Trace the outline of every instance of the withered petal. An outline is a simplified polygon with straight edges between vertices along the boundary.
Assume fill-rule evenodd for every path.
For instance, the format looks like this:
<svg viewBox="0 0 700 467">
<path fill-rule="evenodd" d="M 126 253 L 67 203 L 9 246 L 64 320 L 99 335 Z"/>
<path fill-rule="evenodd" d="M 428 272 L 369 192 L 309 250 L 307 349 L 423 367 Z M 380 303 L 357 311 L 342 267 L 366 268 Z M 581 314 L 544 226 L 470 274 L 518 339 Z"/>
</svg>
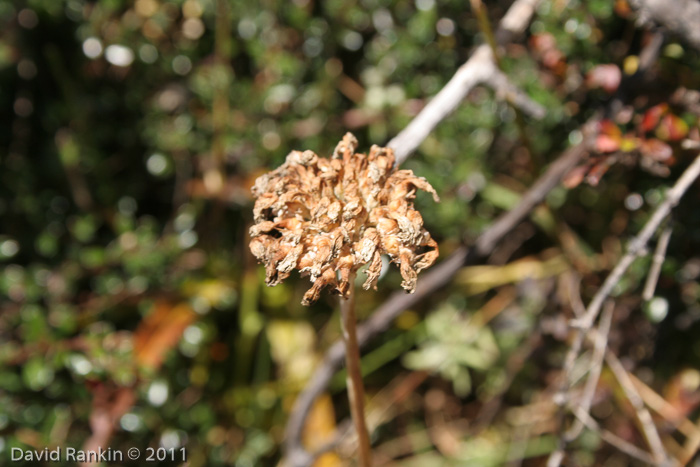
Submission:
<svg viewBox="0 0 700 467">
<path fill-rule="evenodd" d="M 302 301 L 302 305 L 308 306 L 317 301 L 323 288 L 330 286 L 337 289 L 337 284 L 335 276 L 335 272 L 332 268 L 328 267 L 314 282 L 312 286 L 305 294 Z"/>
<path fill-rule="evenodd" d="M 401 286 L 408 292 L 412 294 L 415 290 L 417 279 L 417 273 L 412 264 L 413 262 L 413 253 L 407 248 L 402 248 L 399 256 L 400 268 L 400 272 L 403 279 Z"/>
<path fill-rule="evenodd" d="M 367 277 L 363 285 L 363 289 L 367 290 L 371 287 L 377 290 L 377 282 L 381 274 L 382 266 L 382 261 L 380 252 L 377 250 L 375 250 L 372 260 L 369 266 L 365 272 Z"/>
<path fill-rule="evenodd" d="M 307 305 L 317 300 L 323 288 L 328 287 L 345 296 L 352 286 L 350 280 L 361 266 L 368 264 L 364 288 L 376 287 L 382 268 L 381 254 L 388 254 L 399 266 L 403 280 L 402 287 L 411 292 L 415 289 L 417 273 L 433 264 L 438 256 L 437 244 L 423 226 L 422 215 L 414 208 L 413 201 L 417 189 L 429 192 L 438 201 L 434 188 L 423 178 L 417 177 L 409 170 L 398 170 L 394 167 L 395 157 L 392 149 L 372 145 L 368 155 L 355 153 L 359 142 L 351 133 L 346 133 L 329 159 L 320 157 L 311 151 L 291 151 L 283 165 L 257 179 L 252 189 L 256 202 L 253 210 L 255 223 L 250 229 L 250 247 L 253 255 L 266 266 L 266 283 L 273 286 L 286 278 L 295 268 L 303 275 L 309 275 L 313 284 L 304 296 L 303 304 Z"/>
</svg>

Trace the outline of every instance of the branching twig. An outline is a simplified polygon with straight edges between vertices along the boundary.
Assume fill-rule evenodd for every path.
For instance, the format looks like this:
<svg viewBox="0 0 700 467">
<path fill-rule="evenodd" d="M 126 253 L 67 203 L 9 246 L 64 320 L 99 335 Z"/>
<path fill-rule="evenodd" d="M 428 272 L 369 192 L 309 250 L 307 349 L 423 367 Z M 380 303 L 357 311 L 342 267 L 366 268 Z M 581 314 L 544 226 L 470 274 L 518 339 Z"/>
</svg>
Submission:
<svg viewBox="0 0 700 467">
<path fill-rule="evenodd" d="M 493 63 L 491 51 L 487 45 L 480 45 L 467 62 L 461 66 L 450 80 L 441 90 L 402 131 L 386 145 L 394 149 L 397 166 L 405 161 L 409 156 L 441 121 L 457 109 L 461 102 L 468 93 L 472 89 L 492 75 L 496 69 Z"/>
<path fill-rule="evenodd" d="M 643 253 L 649 240 L 661 223 L 669 214 L 690 186 L 700 175 L 700 156 L 698 156 L 681 176 L 673 187 L 668 192 L 665 199 L 654 212 L 641 231 L 629 244 L 626 254 L 622 257 L 596 294 L 589 305 L 584 316 L 574 323 L 577 329 L 574 341 L 567 355 L 564 368 L 566 375 L 572 366 L 579 352 L 586 333 L 590 330 L 600 310 L 602 303 L 609 295 L 614 287 L 620 280 L 634 260 Z"/>
<path fill-rule="evenodd" d="M 654 459 L 647 453 L 639 448 L 610 432 L 600 428 L 593 418 L 588 413 L 581 408 L 574 408 L 574 414 L 577 418 L 579 420 L 591 430 L 597 432 L 601 437 L 604 440 L 626 454 L 647 464 L 654 464 Z"/>
<path fill-rule="evenodd" d="M 545 118 L 546 110 L 542 105 L 532 100 L 529 96 L 516 86 L 510 82 L 506 74 L 499 69 L 495 69 L 486 84 L 492 88 L 496 93 L 497 97 L 507 102 L 517 110 L 531 117 L 537 119 Z"/>
<path fill-rule="evenodd" d="M 668 192 L 663 202 L 659 205 L 638 235 L 631 240 L 626 254 L 622 257 L 593 298 L 584 315 L 574 322 L 576 329 L 573 341 L 566 356 L 563 371 L 563 378 L 557 399 L 562 403 L 566 402 L 566 396 L 570 387 L 570 376 L 584 340 L 589 333 L 604 301 L 606 300 L 614 287 L 622 278 L 624 274 L 636 258 L 644 253 L 648 241 L 694 181 L 700 176 L 700 156 L 698 156 L 679 178 L 674 186 Z M 550 457 L 548 461 L 548 467 L 559 466 L 564 454 L 558 449 Z M 659 461 L 666 458 L 658 458 L 659 452 L 653 451 Z"/>
<path fill-rule="evenodd" d="M 600 376 L 607 346 L 608 337 L 614 309 L 614 302 L 609 300 L 604 311 L 595 337 L 593 355 L 591 359 L 591 366 L 586 384 L 581 398 L 576 407 L 587 413 L 589 412 Z M 579 436 L 583 427 L 583 421 L 579 418 L 564 435 L 565 442 L 571 442 Z"/>
<path fill-rule="evenodd" d="M 690 421 L 680 409 L 669 402 L 646 384 L 637 378 L 634 374 L 630 373 L 629 376 L 643 400 L 646 406 L 658 414 L 689 439 L 694 438 L 700 439 L 700 427 L 696 427 L 694 423 Z"/>
<path fill-rule="evenodd" d="M 651 450 L 656 464 L 666 463 L 667 456 L 659 435 L 650 413 L 645 406 L 630 377 L 625 369 L 613 352 L 606 352 L 605 358 L 606 362 L 615 376 L 624 392 L 626 397 L 634 408 L 643 432 Z"/>
<path fill-rule="evenodd" d="M 500 73 L 494 63 L 492 51 L 488 44 L 482 44 L 476 49 L 467 62 L 462 65 L 451 79 L 441 90 L 405 128 L 389 142 L 388 147 L 394 148 L 397 165 L 401 164 L 411 154 L 439 123 L 454 111 L 465 97 L 475 86 L 487 82 Z M 500 45 L 506 43 L 515 36 L 522 33 L 529 21 L 539 0 L 516 0 L 503 18 L 496 33 L 496 39 Z M 523 111 L 538 109 L 538 104 L 532 104 L 528 98 L 528 105 L 523 107 Z M 520 103 L 524 102 L 524 94 L 519 93 Z"/>
<path fill-rule="evenodd" d="M 546 114 L 544 108 L 530 99 L 527 95 L 519 91 L 509 82 L 508 78 L 503 72 L 501 53 L 489 19 L 487 9 L 481 0 L 470 0 L 471 6 L 478 20 L 480 30 L 485 37 L 487 43 L 491 49 L 495 70 L 492 77 L 487 81 L 489 85 L 495 89 L 497 97 L 504 100 L 514 109 L 515 121 L 523 145 L 532 158 L 534 155 L 523 115 L 525 113 L 542 117 Z"/>
</svg>

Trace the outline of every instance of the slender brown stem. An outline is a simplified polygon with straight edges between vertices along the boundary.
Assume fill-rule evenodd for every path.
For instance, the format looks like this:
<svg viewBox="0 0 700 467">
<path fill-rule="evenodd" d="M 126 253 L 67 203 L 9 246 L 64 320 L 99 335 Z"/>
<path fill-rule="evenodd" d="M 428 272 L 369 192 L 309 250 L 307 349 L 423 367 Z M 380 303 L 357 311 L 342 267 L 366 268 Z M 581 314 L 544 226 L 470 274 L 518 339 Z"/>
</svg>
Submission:
<svg viewBox="0 0 700 467">
<path fill-rule="evenodd" d="M 346 349 L 345 356 L 347 371 L 347 388 L 351 414 L 358 437 L 359 451 L 359 466 L 364 467 L 371 467 L 371 454 L 369 437 L 364 414 L 364 388 L 360 366 L 360 353 L 357 339 L 355 305 L 354 274 L 352 274 L 349 281 L 351 285 L 348 299 L 341 298 L 341 327 Z"/>
</svg>

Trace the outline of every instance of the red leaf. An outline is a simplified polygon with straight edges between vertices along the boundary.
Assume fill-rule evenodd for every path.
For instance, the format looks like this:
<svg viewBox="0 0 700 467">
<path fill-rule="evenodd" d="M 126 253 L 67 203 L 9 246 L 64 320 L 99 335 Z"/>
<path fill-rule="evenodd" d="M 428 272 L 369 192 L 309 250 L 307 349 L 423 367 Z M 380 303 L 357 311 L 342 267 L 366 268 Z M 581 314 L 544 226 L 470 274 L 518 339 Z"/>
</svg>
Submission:
<svg viewBox="0 0 700 467">
<path fill-rule="evenodd" d="M 666 114 L 663 118 L 655 133 L 658 138 L 668 141 L 679 141 L 687 136 L 689 129 L 687 124 L 684 120 L 677 116 L 672 114 Z"/>
<path fill-rule="evenodd" d="M 611 94 L 617 90 L 621 81 L 622 75 L 620 68 L 616 65 L 612 64 L 606 64 L 602 65 L 598 65 L 588 72 L 586 79 L 586 83 L 589 88 L 601 88 Z"/>
<path fill-rule="evenodd" d="M 641 124 L 641 128 L 643 132 L 648 132 L 653 130 L 658 124 L 660 119 L 668 110 L 668 104 L 659 104 L 647 110 L 645 113 Z"/>
<path fill-rule="evenodd" d="M 607 119 L 600 121 L 598 128 L 599 133 L 606 134 L 616 139 L 620 139 L 622 135 L 622 131 L 620 129 L 613 121 Z"/>
<path fill-rule="evenodd" d="M 658 139 L 648 139 L 646 140 L 642 140 L 640 146 L 640 151 L 643 156 L 649 157 L 656 161 L 663 162 L 669 161 L 673 154 L 673 150 L 669 145 Z"/>
</svg>

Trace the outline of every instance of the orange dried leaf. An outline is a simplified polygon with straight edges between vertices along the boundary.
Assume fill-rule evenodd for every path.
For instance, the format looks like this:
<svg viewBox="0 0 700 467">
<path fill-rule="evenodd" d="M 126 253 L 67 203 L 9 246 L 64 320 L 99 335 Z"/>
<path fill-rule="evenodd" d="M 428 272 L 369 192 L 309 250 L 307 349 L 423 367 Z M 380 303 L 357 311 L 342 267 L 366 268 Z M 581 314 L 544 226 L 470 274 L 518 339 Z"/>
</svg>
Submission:
<svg viewBox="0 0 700 467">
<path fill-rule="evenodd" d="M 183 303 L 173 305 L 165 301 L 160 301 L 155 303 L 151 312 L 145 317 L 136 330 L 134 336 L 134 352 L 137 363 L 142 366 L 149 368 L 158 368 L 162 363 L 167 352 L 177 344 L 185 329 L 194 321 L 196 314 L 189 306 Z"/>
<path fill-rule="evenodd" d="M 616 0 L 614 6 L 614 10 L 616 14 L 622 18 L 627 18 L 632 12 L 631 8 L 627 0 Z"/>
<path fill-rule="evenodd" d="M 609 136 L 614 139 L 620 139 L 622 136 L 622 132 L 620 129 L 613 121 L 607 119 L 601 121 L 598 126 L 599 134 L 604 134 Z"/>
</svg>

